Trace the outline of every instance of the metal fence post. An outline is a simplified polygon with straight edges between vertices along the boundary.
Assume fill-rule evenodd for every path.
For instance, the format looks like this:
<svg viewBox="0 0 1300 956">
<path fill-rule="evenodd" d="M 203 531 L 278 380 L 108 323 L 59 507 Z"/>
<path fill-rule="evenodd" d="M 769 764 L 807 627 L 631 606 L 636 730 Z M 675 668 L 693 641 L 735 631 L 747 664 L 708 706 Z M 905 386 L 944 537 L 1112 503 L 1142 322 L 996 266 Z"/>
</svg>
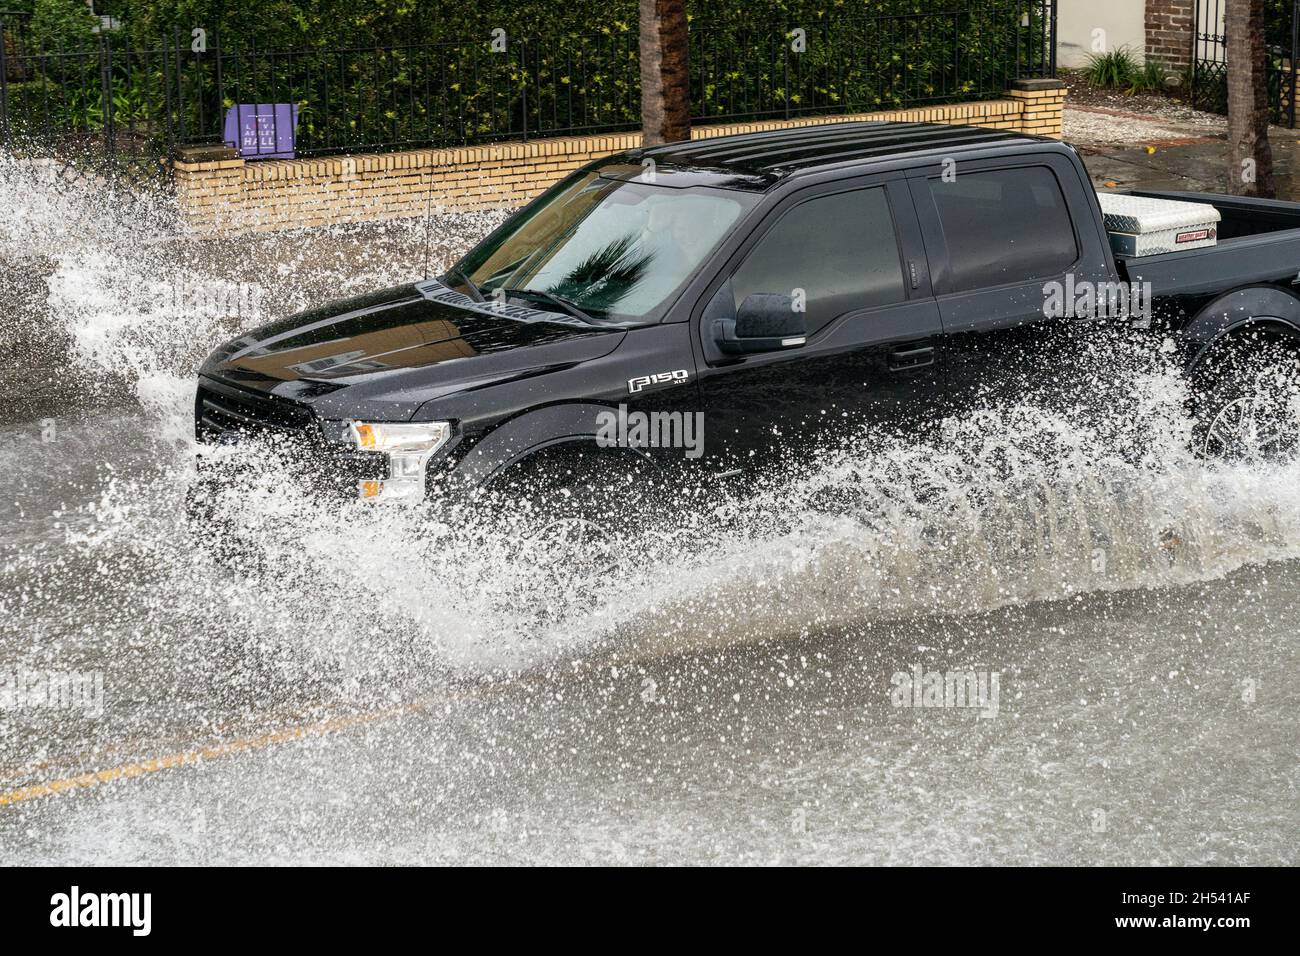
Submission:
<svg viewBox="0 0 1300 956">
<path fill-rule="evenodd" d="M 1296 82 L 1296 48 L 1300 46 L 1300 0 L 1292 0 L 1291 9 L 1291 55 L 1287 62 L 1287 87 L 1291 94 L 1287 96 L 1287 126 L 1294 130 L 1296 126 L 1296 86 L 1300 86 Z"/>
<path fill-rule="evenodd" d="M 0 20 L 0 145 L 9 146 L 8 100 L 8 64 L 5 46 L 6 30 L 6 24 Z"/>
<path fill-rule="evenodd" d="M 164 119 L 166 130 L 168 157 L 173 156 L 176 143 L 175 138 L 175 119 L 173 115 L 171 79 L 171 64 L 166 43 L 162 41 L 161 46 L 162 80 L 162 87 L 164 95 Z"/>
<path fill-rule="evenodd" d="M 790 106 L 791 98 L 789 60 L 790 47 L 789 42 L 789 33 L 788 31 L 781 37 L 781 46 L 783 53 L 783 83 L 785 95 L 784 100 L 784 115 L 786 120 L 790 120 Z"/>
<path fill-rule="evenodd" d="M 1018 15 L 1014 24 L 1015 46 L 1015 73 L 1014 78 L 1018 79 L 1024 77 L 1024 57 L 1022 51 L 1022 37 L 1021 22 Z"/>
<path fill-rule="evenodd" d="M 224 138 L 225 86 L 220 39 L 218 31 L 214 28 L 212 36 L 212 41 L 208 49 L 213 59 L 215 72 L 216 92 L 216 114 L 215 121 Z"/>
<path fill-rule="evenodd" d="M 173 34 L 173 61 L 176 72 L 176 108 L 177 126 L 176 139 L 183 145 L 185 141 L 185 129 L 183 75 L 183 61 L 179 27 L 174 27 Z"/>
<path fill-rule="evenodd" d="M 522 95 L 521 114 L 522 136 L 523 142 L 528 143 L 528 96 L 529 76 L 527 58 L 527 40 L 519 40 L 519 46 L 521 53 L 522 75 Z"/>
<path fill-rule="evenodd" d="M 112 64 L 111 45 L 107 32 L 100 34 L 99 50 L 98 48 L 102 96 L 101 109 L 105 150 L 109 170 L 114 171 L 115 141 L 112 91 Z"/>
<path fill-rule="evenodd" d="M 1058 74 L 1057 50 L 1058 38 L 1058 0 L 1047 0 L 1051 7 L 1050 22 L 1050 38 L 1049 42 L 1050 60 L 1050 78 L 1057 78 Z"/>
</svg>

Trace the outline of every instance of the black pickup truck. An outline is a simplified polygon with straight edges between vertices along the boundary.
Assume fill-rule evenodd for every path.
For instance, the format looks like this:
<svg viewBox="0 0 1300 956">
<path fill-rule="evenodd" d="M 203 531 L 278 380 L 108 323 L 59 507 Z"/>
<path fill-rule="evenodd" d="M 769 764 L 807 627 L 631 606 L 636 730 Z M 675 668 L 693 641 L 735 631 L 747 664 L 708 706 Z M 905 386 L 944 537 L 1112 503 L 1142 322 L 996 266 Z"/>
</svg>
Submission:
<svg viewBox="0 0 1300 956">
<path fill-rule="evenodd" d="M 1056 351 L 1062 341 L 1116 322 L 1159 343 L 1174 342 L 1194 385 L 1196 440 L 1207 454 L 1240 454 L 1246 435 L 1278 455 L 1293 450 L 1279 389 L 1294 377 L 1300 348 L 1300 204 L 1205 194 L 1133 194 L 1205 204 L 1217 211 L 1217 245 L 1152 255 L 1116 256 L 1085 166 L 1069 144 L 1003 131 L 929 124 L 843 123 L 694 141 L 632 151 L 591 163 L 509 218 L 443 276 L 316 308 L 247 333 L 220 348 L 201 367 L 195 405 L 199 443 L 220 445 L 254 435 L 290 436 L 317 466 L 315 485 L 350 498 L 406 502 L 548 474 L 557 483 L 636 475 L 680 467 L 709 480 L 761 468 L 775 457 L 797 455 L 862 423 L 927 420 L 989 397 L 994 383 L 1016 387 L 1069 379 L 1073 366 Z M 1058 316 L 1045 306 L 1052 288 L 1114 287 L 1148 288 L 1141 314 Z"/>
</svg>

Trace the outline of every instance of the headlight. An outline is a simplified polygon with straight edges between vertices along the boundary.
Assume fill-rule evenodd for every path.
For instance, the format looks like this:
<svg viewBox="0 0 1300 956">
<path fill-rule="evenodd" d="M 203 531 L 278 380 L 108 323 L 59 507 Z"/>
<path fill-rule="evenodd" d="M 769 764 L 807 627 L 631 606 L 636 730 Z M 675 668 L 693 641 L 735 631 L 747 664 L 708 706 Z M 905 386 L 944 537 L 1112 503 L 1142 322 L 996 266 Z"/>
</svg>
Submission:
<svg viewBox="0 0 1300 956">
<path fill-rule="evenodd" d="M 357 487 L 361 499 L 376 501 L 400 501 L 416 503 L 424 499 L 426 465 L 431 456 L 448 441 L 452 432 L 449 422 L 411 423 L 374 423 L 354 422 L 349 425 L 349 437 L 359 450 L 387 454 L 389 466 L 387 479 L 362 481 Z"/>
</svg>

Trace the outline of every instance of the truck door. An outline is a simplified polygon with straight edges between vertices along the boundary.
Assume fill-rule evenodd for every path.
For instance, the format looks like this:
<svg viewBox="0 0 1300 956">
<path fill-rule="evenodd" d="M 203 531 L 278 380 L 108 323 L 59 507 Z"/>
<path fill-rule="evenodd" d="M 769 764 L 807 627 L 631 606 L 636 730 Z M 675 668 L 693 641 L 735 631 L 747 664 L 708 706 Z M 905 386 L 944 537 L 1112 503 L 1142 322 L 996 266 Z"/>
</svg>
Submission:
<svg viewBox="0 0 1300 956">
<path fill-rule="evenodd" d="M 924 267 L 923 248 L 904 175 L 890 174 L 836 181 L 797 191 L 778 204 L 734 254 L 696 310 L 699 381 L 704 408 L 709 458 L 728 471 L 805 456 L 823 444 L 859 440 L 863 424 L 896 424 L 924 417 L 934 404 L 940 380 L 938 339 L 942 328 Z M 807 333 L 806 345 L 781 351 L 741 356 L 723 354 L 713 339 L 713 318 L 733 316 L 748 294 L 765 292 L 793 296 L 804 304 Z"/>
<path fill-rule="evenodd" d="M 1089 223 L 1076 222 L 1070 211 L 1091 209 L 1074 165 L 1063 155 L 1043 154 L 1035 156 L 943 163 L 910 171 L 909 181 L 923 235 L 942 324 L 948 403 L 957 410 L 977 404 L 1023 401 L 1030 392 L 1069 373 L 1069 353 L 1096 333 L 1087 317 L 1052 317 L 1058 300 L 1050 298 L 1055 282 L 1064 290 L 1084 287 L 1079 283 L 1107 284 L 1114 278 L 1096 236 L 1088 234 Z"/>
</svg>

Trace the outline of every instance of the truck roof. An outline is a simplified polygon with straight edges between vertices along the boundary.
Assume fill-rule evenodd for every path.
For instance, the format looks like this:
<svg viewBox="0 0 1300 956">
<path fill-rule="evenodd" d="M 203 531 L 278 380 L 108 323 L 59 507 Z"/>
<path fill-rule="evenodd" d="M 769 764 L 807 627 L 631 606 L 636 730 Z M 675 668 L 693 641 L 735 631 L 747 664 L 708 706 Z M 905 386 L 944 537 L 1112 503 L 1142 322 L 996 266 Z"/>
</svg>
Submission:
<svg viewBox="0 0 1300 956">
<path fill-rule="evenodd" d="M 840 166 L 882 163 L 923 154 L 943 154 L 1001 143 L 1044 143 L 1044 138 L 1012 131 L 944 124 L 868 121 L 831 123 L 679 142 L 634 150 L 629 155 L 638 159 L 651 158 L 661 171 L 691 173 L 696 180 L 717 178 L 715 185 L 762 191 L 787 177 Z"/>
</svg>

